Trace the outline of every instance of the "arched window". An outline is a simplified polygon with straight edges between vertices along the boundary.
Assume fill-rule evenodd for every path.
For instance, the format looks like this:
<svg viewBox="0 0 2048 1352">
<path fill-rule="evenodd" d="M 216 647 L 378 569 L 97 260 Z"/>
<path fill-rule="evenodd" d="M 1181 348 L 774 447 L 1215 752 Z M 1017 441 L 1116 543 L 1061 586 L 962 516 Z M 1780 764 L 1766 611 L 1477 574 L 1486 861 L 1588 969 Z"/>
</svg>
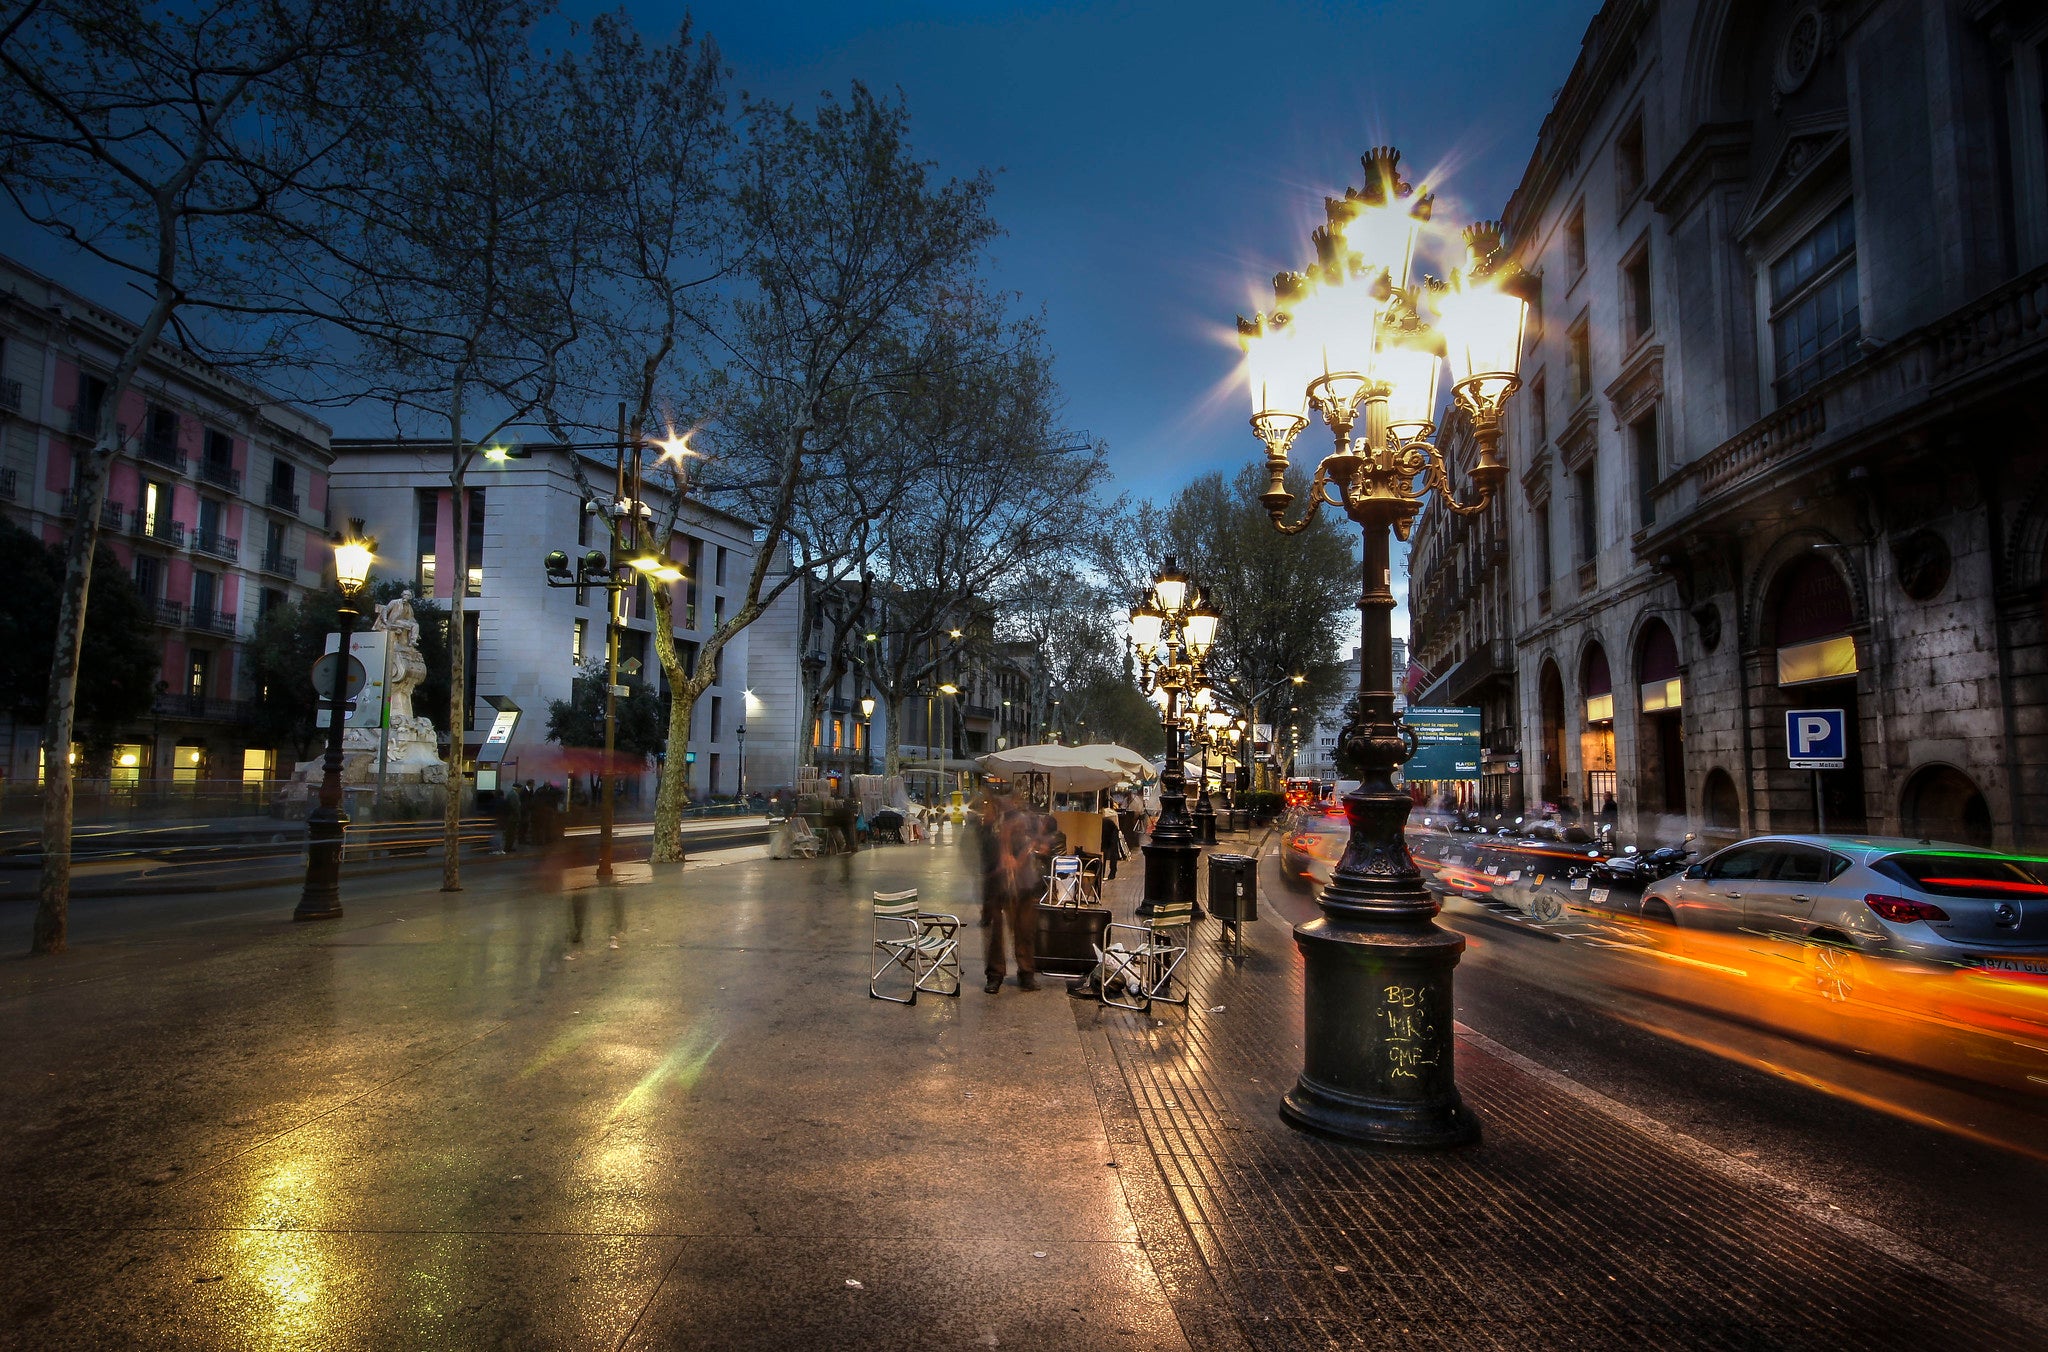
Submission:
<svg viewBox="0 0 2048 1352">
<path fill-rule="evenodd" d="M 1774 586 L 1775 602 L 1771 609 L 1779 686 L 1852 678 L 1858 671 L 1857 656 L 1853 639 L 1848 632 L 1855 622 L 1853 599 L 1839 571 L 1825 558 L 1815 552 L 1787 565 Z"/>
<path fill-rule="evenodd" d="M 1908 834 L 1920 838 L 1989 847 L 1993 841 L 1991 813 L 1983 794 L 1966 774 L 1948 765 L 1930 765 L 1917 770 L 1906 782 L 1901 795 L 1901 817 Z"/>
<path fill-rule="evenodd" d="M 1718 831 L 1739 831 L 1741 812 L 1738 794 L 1733 780 L 1725 770 L 1716 768 L 1709 771 L 1704 784 L 1704 801 L 1706 821 L 1709 828 Z"/>
</svg>

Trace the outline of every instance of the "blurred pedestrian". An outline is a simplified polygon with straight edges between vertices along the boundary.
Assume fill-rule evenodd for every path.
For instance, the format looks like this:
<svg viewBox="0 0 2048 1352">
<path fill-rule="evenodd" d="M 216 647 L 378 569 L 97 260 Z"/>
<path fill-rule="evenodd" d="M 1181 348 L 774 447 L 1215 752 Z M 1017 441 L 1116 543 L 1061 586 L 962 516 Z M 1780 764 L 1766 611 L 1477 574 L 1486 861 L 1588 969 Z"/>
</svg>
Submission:
<svg viewBox="0 0 2048 1352">
<path fill-rule="evenodd" d="M 1004 931 L 1007 927 L 1018 970 L 1017 986 L 1024 991 L 1036 990 L 1035 953 L 1039 898 L 1044 890 L 1050 859 L 1060 839 L 1057 823 L 1050 814 L 1010 799 L 1003 804 L 996 824 L 997 875 L 989 881 L 994 888 L 993 903 L 987 908 L 990 924 L 986 947 L 986 993 L 998 993 L 1006 974 Z"/>
<path fill-rule="evenodd" d="M 836 796 L 828 800 L 827 817 L 828 829 L 838 838 L 835 848 L 843 850 L 841 876 L 843 881 L 851 879 L 852 859 L 858 848 L 858 811 L 854 800 L 847 796 Z"/>
<path fill-rule="evenodd" d="M 524 806 L 523 795 L 517 782 L 513 780 L 500 794 L 500 824 L 504 854 L 515 852 L 524 823 Z"/>
<path fill-rule="evenodd" d="M 1117 809 L 1105 795 L 1100 815 L 1103 819 L 1101 849 L 1108 880 L 1117 878 L 1118 864 L 1125 854 L 1121 823 Z"/>
</svg>

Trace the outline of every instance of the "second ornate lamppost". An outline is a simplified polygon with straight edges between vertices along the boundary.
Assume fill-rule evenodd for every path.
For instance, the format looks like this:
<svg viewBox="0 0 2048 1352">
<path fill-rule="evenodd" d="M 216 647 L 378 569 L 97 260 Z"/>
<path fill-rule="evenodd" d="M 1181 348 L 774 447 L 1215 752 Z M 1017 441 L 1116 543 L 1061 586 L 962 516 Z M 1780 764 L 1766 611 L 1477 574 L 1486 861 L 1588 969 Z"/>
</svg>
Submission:
<svg viewBox="0 0 2048 1352">
<path fill-rule="evenodd" d="M 1161 813 L 1143 850 L 1146 857 L 1144 895 L 1138 911 L 1148 915 L 1158 902 L 1196 902 L 1199 842 L 1188 814 L 1181 728 L 1184 703 L 1206 687 L 1205 663 L 1221 617 L 1207 605 L 1171 556 L 1151 587 L 1129 614 L 1132 642 L 1140 663 L 1141 679 L 1161 709 L 1167 744 L 1161 780 Z"/>
<path fill-rule="evenodd" d="M 349 819 L 343 809 L 344 737 L 351 658 L 350 640 L 368 588 L 368 573 L 374 557 L 374 543 L 365 536 L 363 519 L 353 518 L 349 533 L 335 542 L 335 571 L 340 598 L 338 651 L 322 661 L 329 687 L 322 693 L 328 713 L 328 738 L 317 805 L 308 818 L 307 872 L 300 900 L 294 910 L 294 920 L 338 919 L 343 913 L 339 890 L 343 843 Z"/>
<path fill-rule="evenodd" d="M 1282 533 L 1298 533 L 1325 504 L 1343 509 L 1364 533 L 1360 686 L 1339 744 L 1362 781 L 1344 800 L 1350 827 L 1348 846 L 1319 902 L 1323 915 L 1295 929 L 1305 968 L 1304 1069 L 1280 1110 L 1297 1127 L 1387 1145 L 1437 1147 L 1475 1140 L 1480 1127 L 1459 1096 L 1454 1077 L 1452 975 L 1465 941 L 1433 923 L 1438 909 L 1405 845 L 1404 828 L 1411 802 L 1391 776 L 1416 750 L 1413 734 L 1395 720 L 1391 644 L 1390 532 L 1405 541 L 1426 496 L 1433 491 L 1459 515 L 1481 511 L 1508 473 L 1498 457 L 1502 409 L 1517 388 L 1526 304 L 1515 292 L 1519 274 L 1503 256 L 1498 223 L 1480 223 L 1463 232 L 1469 259 L 1461 276 L 1409 285 L 1412 256 L 1433 199 L 1400 179 L 1398 151 L 1383 146 L 1364 156 L 1365 186 L 1325 202 L 1327 222 L 1313 233 L 1317 259 L 1307 271 L 1277 276 L 1273 310 L 1238 323 L 1250 370 L 1255 430 L 1266 447 L 1268 483 L 1261 500 Z M 1466 502 L 1453 496 L 1452 470 L 1434 444 L 1439 370 L 1448 356 L 1457 406 L 1469 417 L 1477 450 Z M 1289 524 L 1288 452 L 1314 405 L 1335 438 L 1307 489 L 1307 516 Z M 1433 329 L 1424 319 L 1425 304 L 1437 313 Z"/>
</svg>

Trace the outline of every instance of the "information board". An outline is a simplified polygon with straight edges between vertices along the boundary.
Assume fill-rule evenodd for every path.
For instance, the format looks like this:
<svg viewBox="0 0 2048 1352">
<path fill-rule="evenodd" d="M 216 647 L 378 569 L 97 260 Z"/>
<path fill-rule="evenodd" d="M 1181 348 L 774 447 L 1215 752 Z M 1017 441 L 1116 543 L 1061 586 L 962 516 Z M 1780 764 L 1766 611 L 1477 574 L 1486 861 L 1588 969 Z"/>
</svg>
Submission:
<svg viewBox="0 0 2048 1352">
<path fill-rule="evenodd" d="M 1475 707 L 1410 707 L 1402 716 L 1402 723 L 1418 736 L 1418 752 L 1403 768 L 1403 777 L 1409 781 L 1478 780 L 1481 776 L 1482 711 Z"/>
</svg>

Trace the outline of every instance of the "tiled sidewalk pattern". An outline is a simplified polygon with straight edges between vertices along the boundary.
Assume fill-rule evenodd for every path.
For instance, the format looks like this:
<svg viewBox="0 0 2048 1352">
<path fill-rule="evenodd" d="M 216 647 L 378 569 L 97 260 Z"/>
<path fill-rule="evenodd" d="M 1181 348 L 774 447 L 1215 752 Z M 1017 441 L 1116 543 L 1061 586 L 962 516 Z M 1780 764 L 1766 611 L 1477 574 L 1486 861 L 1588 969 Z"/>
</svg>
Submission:
<svg viewBox="0 0 2048 1352">
<path fill-rule="evenodd" d="M 1287 928 L 1266 909 L 1241 968 L 1225 955 L 1210 921 L 1185 964 L 1195 996 L 1186 1010 L 1158 1005 L 1150 1017 L 1074 1002 L 1101 1094 L 1126 1085 L 1147 1160 L 1160 1172 L 1188 1240 L 1156 1231 L 1162 1211 L 1134 1206 L 1151 1252 L 1167 1255 L 1190 1240 L 1209 1278 L 1169 1293 L 1196 1309 L 1182 1320 L 1195 1344 L 1269 1349 L 1384 1347 L 1529 1348 L 2040 1348 L 2043 1336 L 1957 1290 L 1712 1172 L 1460 1039 L 1460 1087 L 1486 1126 L 1479 1146 L 1439 1155 L 1375 1151 L 1297 1133 L 1279 1121 L 1275 1105 L 1299 1068 L 1301 965 Z M 1128 876 L 1111 887 L 1119 917 L 1135 905 L 1141 884 Z M 1231 1317 L 1221 1328 L 1202 1291 Z"/>
</svg>

